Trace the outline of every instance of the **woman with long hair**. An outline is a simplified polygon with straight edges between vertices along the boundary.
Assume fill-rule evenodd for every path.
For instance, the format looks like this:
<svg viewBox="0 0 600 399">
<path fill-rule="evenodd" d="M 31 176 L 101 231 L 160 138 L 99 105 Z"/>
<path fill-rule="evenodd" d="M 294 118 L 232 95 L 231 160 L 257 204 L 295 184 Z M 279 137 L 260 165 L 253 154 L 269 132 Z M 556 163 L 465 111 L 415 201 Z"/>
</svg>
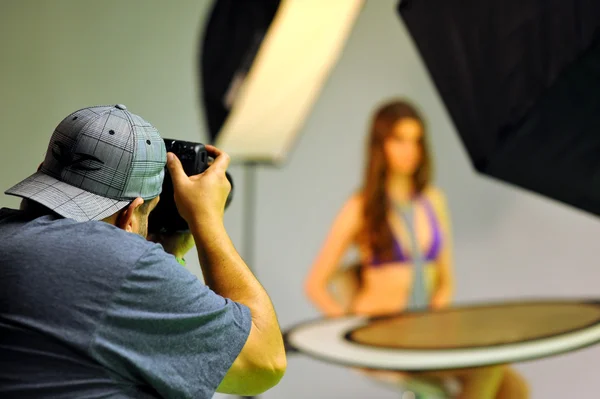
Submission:
<svg viewBox="0 0 600 399">
<path fill-rule="evenodd" d="M 381 105 L 373 115 L 367 146 L 367 161 L 362 189 L 348 199 L 335 219 L 323 246 L 310 271 L 305 287 L 309 299 L 327 316 L 333 317 L 348 314 L 375 316 L 408 310 L 440 309 L 450 305 L 454 290 L 454 282 L 450 220 L 444 195 L 440 189 L 433 186 L 431 156 L 427 142 L 425 121 L 413 105 L 405 100 L 394 100 Z M 431 374 L 438 376 L 453 376 L 461 381 L 460 399 L 519 399 L 528 397 L 527 386 L 519 375 L 508 367 L 501 365 Z M 339 263 L 351 245 L 359 249 L 360 261 L 354 292 L 349 301 L 341 301 L 328 290 L 330 282 L 339 272 Z"/>
</svg>

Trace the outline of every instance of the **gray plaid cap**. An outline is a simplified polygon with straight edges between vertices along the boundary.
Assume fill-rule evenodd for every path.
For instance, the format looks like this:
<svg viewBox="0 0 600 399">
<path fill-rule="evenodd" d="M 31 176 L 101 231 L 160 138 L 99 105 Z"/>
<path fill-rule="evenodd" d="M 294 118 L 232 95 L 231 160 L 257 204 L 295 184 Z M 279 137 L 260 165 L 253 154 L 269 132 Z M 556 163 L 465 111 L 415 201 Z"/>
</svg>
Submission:
<svg viewBox="0 0 600 399">
<path fill-rule="evenodd" d="M 38 171 L 4 193 L 29 199 L 44 205 L 62 216 L 80 221 L 101 220 L 121 210 L 138 197 L 149 200 L 161 194 L 166 160 L 166 150 L 164 142 L 156 128 L 139 116 L 129 112 L 124 105 L 119 104 L 112 106 L 96 106 L 78 110 L 66 117 L 56 128 L 51 138 L 44 162 Z"/>
</svg>

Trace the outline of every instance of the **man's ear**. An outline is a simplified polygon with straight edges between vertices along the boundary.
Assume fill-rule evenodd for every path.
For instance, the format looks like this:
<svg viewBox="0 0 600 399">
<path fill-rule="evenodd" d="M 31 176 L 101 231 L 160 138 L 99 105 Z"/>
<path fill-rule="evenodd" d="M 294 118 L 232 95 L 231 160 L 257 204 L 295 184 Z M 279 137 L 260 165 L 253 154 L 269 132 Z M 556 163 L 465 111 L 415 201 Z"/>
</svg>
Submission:
<svg viewBox="0 0 600 399">
<path fill-rule="evenodd" d="M 129 205 L 120 212 L 116 222 L 116 226 L 124 230 L 129 232 L 133 232 L 137 231 L 137 224 L 138 222 L 135 217 L 135 212 L 138 207 L 144 203 L 144 200 L 140 197 L 135 198 Z"/>
</svg>

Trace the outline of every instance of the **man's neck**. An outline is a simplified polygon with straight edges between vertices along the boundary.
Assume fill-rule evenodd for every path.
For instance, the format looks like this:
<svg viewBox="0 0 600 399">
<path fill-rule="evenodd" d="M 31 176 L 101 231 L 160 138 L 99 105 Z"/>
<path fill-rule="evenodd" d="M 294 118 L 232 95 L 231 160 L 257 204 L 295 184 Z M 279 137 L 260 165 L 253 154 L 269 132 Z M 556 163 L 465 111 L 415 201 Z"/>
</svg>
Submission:
<svg viewBox="0 0 600 399">
<path fill-rule="evenodd" d="M 23 199 L 20 204 L 20 210 L 26 213 L 36 217 L 50 215 L 57 217 L 62 218 L 62 217 L 50 209 L 43 205 L 31 200 Z"/>
</svg>

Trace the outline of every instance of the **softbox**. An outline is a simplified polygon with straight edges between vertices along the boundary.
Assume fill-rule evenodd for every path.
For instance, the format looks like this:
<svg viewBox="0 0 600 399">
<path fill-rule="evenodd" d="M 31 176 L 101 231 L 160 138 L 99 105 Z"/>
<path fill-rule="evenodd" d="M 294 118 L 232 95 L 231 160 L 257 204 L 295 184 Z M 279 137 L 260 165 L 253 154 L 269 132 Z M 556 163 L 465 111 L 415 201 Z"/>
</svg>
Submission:
<svg viewBox="0 0 600 399">
<path fill-rule="evenodd" d="M 230 154 L 232 162 L 277 164 L 283 162 L 341 52 L 364 0 L 219 0 L 214 3 L 201 43 L 202 97 L 211 142 Z"/>
<path fill-rule="evenodd" d="M 483 174 L 595 214 L 600 215 L 600 0 L 462 0 L 458 1 L 436 0 L 403 0 L 398 3 L 397 9 L 421 55 L 476 170 Z"/>
<path fill-rule="evenodd" d="M 215 0 L 200 41 L 199 61 L 201 86 L 201 99 L 204 109 L 210 142 L 214 143 L 220 130 L 230 111 L 237 90 L 249 71 L 258 50 L 280 4 L 280 0 Z"/>
</svg>

